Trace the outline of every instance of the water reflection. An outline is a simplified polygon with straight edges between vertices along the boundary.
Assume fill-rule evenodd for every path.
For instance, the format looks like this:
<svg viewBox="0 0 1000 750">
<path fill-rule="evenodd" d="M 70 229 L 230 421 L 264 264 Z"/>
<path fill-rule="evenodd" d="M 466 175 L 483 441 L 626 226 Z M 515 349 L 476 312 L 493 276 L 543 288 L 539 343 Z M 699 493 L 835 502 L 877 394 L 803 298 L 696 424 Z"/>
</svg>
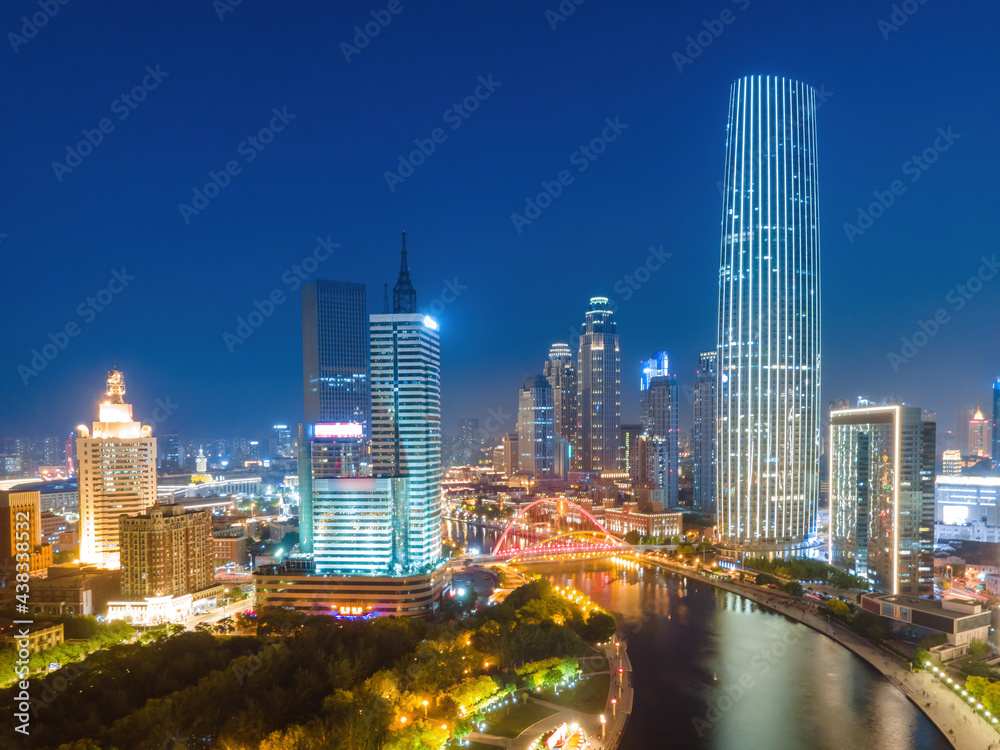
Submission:
<svg viewBox="0 0 1000 750">
<path fill-rule="evenodd" d="M 550 576 L 558 585 L 575 587 L 603 607 L 621 614 L 635 672 L 635 708 L 621 745 L 622 750 L 658 748 L 709 748 L 721 750 L 771 749 L 780 750 L 849 748 L 860 750 L 936 750 L 951 747 L 932 723 L 874 669 L 844 648 L 808 628 L 762 608 L 751 601 L 707 585 L 653 568 L 626 569 L 605 560 L 524 566 Z"/>
</svg>

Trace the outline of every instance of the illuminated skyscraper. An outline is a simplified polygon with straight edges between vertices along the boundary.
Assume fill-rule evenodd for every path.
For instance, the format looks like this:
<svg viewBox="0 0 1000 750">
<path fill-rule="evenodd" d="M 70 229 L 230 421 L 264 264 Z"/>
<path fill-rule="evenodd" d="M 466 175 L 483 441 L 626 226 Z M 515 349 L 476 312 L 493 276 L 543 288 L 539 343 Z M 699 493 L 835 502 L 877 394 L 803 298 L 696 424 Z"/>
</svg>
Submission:
<svg viewBox="0 0 1000 750">
<path fill-rule="evenodd" d="M 820 253 L 815 89 L 798 82 L 773 76 L 749 76 L 732 85 L 729 113 L 722 218 L 718 339 L 718 396 L 717 515 L 719 542 L 725 554 L 736 557 L 746 554 L 782 556 L 796 555 L 815 544 L 819 481 L 820 381 Z"/>
<path fill-rule="evenodd" d="M 302 316 L 305 423 L 361 423 L 365 437 L 369 437 L 370 411 L 370 398 L 368 377 L 368 322 L 365 284 L 319 280 L 304 286 L 302 293 Z"/>
<path fill-rule="evenodd" d="M 555 449 L 553 415 L 553 388 L 543 375 L 533 375 L 526 378 L 519 392 L 519 408 L 517 422 L 519 461 L 519 472 L 537 479 L 550 478 L 554 475 L 555 459 L 554 453 Z"/>
<path fill-rule="evenodd" d="M 653 358 L 642 363 L 642 372 L 640 386 L 640 412 L 643 434 L 655 441 L 662 441 L 665 455 L 657 456 L 654 463 L 646 468 L 646 479 L 657 484 L 665 491 L 664 500 L 668 507 L 678 507 L 678 439 L 679 435 L 678 416 L 678 385 L 676 375 L 669 374 L 667 352 L 662 351 Z"/>
<path fill-rule="evenodd" d="M 579 442 L 577 432 L 577 379 L 571 351 L 567 344 L 558 343 L 551 346 L 543 373 L 553 389 L 553 418 L 555 437 L 555 473 L 565 479 L 570 468 L 579 468 Z"/>
<path fill-rule="evenodd" d="M 618 335 L 609 301 L 606 297 L 592 297 L 586 314 L 584 328 L 580 338 L 578 365 L 578 400 L 580 439 L 581 469 L 585 471 L 616 471 L 619 467 L 619 448 L 621 413 L 621 368 Z"/>
<path fill-rule="evenodd" d="M 830 421 L 830 524 L 829 559 L 834 566 L 865 579 L 879 592 L 917 596 L 931 594 L 935 485 L 935 423 L 921 421 L 921 410 L 917 407 L 893 405 L 831 411 Z"/>
<path fill-rule="evenodd" d="M 715 512 L 716 448 L 717 444 L 716 423 L 717 401 L 717 351 L 701 352 L 695 380 L 693 398 L 694 424 L 692 434 L 693 484 L 693 502 L 694 510 L 703 515 L 714 516 Z"/>
<path fill-rule="evenodd" d="M 135 515 L 141 513 L 154 504 L 156 497 L 156 440 L 151 435 L 152 427 L 132 420 L 132 405 L 124 402 L 125 388 L 122 372 L 112 370 L 108 375 L 106 395 L 99 405 L 99 421 L 94 422 L 90 431 L 83 425 L 78 427 L 77 447 L 80 515 L 80 561 L 112 568 L 120 568 L 119 531 L 119 516 L 123 514 Z"/>
<path fill-rule="evenodd" d="M 969 423 L 968 431 L 969 433 L 969 455 L 981 457 L 989 456 L 990 446 L 987 437 L 989 423 L 981 412 L 978 408 Z"/>
<path fill-rule="evenodd" d="M 8 586 L 13 586 L 14 572 L 26 572 L 30 577 L 44 574 L 53 562 L 53 548 L 51 544 L 43 544 L 40 495 L 39 491 L 0 490 L 0 565 L 6 571 L 11 571 L 8 576 Z M 18 563 L 27 567 L 17 567 Z"/>
</svg>

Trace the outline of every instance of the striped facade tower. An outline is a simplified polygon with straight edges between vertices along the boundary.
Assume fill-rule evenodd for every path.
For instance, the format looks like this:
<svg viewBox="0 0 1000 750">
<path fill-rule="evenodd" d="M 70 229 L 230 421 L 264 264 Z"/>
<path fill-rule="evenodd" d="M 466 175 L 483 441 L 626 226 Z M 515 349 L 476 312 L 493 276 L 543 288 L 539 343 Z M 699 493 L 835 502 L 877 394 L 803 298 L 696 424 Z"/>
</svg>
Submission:
<svg viewBox="0 0 1000 750">
<path fill-rule="evenodd" d="M 729 557 L 759 556 L 778 557 L 802 555 L 815 545 L 819 481 L 820 391 L 820 333 L 819 218 L 815 89 L 798 82 L 773 76 L 749 76 L 732 84 L 728 123 L 721 242 L 717 386 L 718 401 L 717 510 L 719 545 Z"/>
</svg>

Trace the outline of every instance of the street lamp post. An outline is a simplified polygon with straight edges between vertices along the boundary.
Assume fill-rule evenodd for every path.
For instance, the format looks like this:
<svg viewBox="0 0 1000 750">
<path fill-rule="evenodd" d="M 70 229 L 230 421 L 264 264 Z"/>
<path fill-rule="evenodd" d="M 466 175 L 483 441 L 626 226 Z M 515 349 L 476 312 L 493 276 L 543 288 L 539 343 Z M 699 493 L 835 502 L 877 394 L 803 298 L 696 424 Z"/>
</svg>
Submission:
<svg viewBox="0 0 1000 750">
<path fill-rule="evenodd" d="M 619 666 L 618 670 L 619 682 L 619 700 L 621 697 L 622 688 L 623 680 L 623 668 Z"/>
<path fill-rule="evenodd" d="M 428 702 L 429 701 L 425 700 L 422 703 L 424 709 L 425 717 L 427 719 Z"/>
<path fill-rule="evenodd" d="M 616 709 L 617 699 L 613 698 L 612 698 L 611 702 L 613 711 L 613 719 L 617 718 L 616 717 Z"/>
<path fill-rule="evenodd" d="M 600 714 L 600 719 L 602 734 L 602 744 L 605 740 L 606 724 L 606 719 L 604 714 Z"/>
</svg>

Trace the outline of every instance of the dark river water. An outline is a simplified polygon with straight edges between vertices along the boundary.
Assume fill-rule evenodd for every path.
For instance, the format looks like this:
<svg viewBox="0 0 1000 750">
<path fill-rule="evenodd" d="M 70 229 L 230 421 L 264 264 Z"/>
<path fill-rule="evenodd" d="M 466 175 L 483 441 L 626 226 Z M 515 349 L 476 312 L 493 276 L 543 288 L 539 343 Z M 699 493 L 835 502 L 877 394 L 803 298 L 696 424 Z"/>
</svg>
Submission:
<svg viewBox="0 0 1000 750">
<path fill-rule="evenodd" d="M 722 750 L 935 749 L 951 747 L 942 734 L 908 699 L 862 659 L 820 634 L 731 593 L 653 568 L 626 568 L 609 560 L 522 566 L 545 574 L 559 585 L 572 585 L 603 607 L 623 615 L 635 689 L 635 707 L 621 744 L 623 750 L 710 748 Z"/>
</svg>

